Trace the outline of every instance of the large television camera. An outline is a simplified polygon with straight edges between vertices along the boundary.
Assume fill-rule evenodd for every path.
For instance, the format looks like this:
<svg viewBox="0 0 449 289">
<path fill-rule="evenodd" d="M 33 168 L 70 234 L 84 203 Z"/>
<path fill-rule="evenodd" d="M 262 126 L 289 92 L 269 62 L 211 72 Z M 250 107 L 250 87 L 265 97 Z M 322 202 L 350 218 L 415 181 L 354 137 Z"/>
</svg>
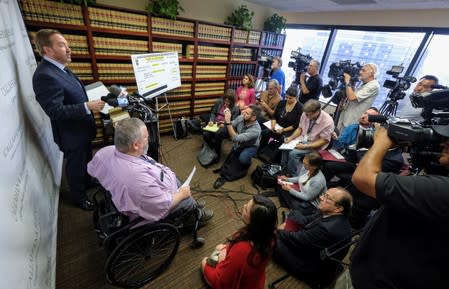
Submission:
<svg viewBox="0 0 449 289">
<path fill-rule="evenodd" d="M 418 94 L 410 94 L 410 100 L 414 108 L 423 108 L 421 115 L 424 119 L 423 124 L 428 125 L 437 123 L 440 124 L 447 124 L 449 121 L 449 112 L 447 112 L 449 109 L 449 88 L 445 86 L 441 85 L 435 85 L 436 88 L 443 88 L 445 89 L 434 91 L 428 95 Z M 434 109 L 442 111 L 443 112 L 434 113 Z"/>
<path fill-rule="evenodd" d="M 390 89 L 390 91 L 387 96 L 389 99 L 397 101 L 403 99 L 406 95 L 405 91 L 409 89 L 412 83 L 416 82 L 416 78 L 412 76 L 399 77 L 399 74 L 403 72 L 404 67 L 400 65 L 394 66 L 388 71 L 386 71 L 386 74 L 390 75 L 396 80 L 388 80 L 388 79 L 384 81 L 383 87 Z"/>
<path fill-rule="evenodd" d="M 395 115 L 397 110 L 398 105 L 398 101 L 404 98 L 406 94 L 405 91 L 409 89 L 412 83 L 416 82 L 416 78 L 412 76 L 399 77 L 399 74 L 401 74 L 404 68 L 402 65 L 392 66 L 392 68 L 388 71 L 386 71 L 386 74 L 390 75 L 396 80 L 385 80 L 383 87 L 390 89 L 388 94 L 386 100 L 379 110 L 381 114 L 388 115 Z"/>
<path fill-rule="evenodd" d="M 345 86 L 344 79 L 344 73 L 350 74 L 351 78 L 351 86 L 354 86 L 359 80 L 359 73 L 362 67 L 362 65 L 358 62 L 353 63 L 351 60 L 345 60 L 341 61 L 335 62 L 330 65 L 328 76 L 330 79 L 327 85 L 323 86 L 322 93 L 325 98 L 334 97 L 330 100 L 338 105 L 341 99 L 346 98 Z M 334 90 L 338 90 L 334 94 L 333 93 Z"/>
<path fill-rule="evenodd" d="M 260 77 L 265 81 L 269 80 L 271 76 L 272 68 L 271 68 L 273 61 L 273 56 L 267 55 L 262 55 L 264 56 L 260 56 L 258 60 L 259 67 L 259 71 L 258 76 Z"/>
<path fill-rule="evenodd" d="M 301 48 L 299 46 L 297 49 L 291 52 L 291 56 L 290 57 L 293 61 L 288 62 L 288 67 L 292 68 L 296 73 L 296 77 L 294 81 L 295 84 L 299 84 L 299 76 L 301 73 L 306 71 L 308 66 L 313 59 L 312 56 L 303 54 L 300 52 Z"/>
</svg>

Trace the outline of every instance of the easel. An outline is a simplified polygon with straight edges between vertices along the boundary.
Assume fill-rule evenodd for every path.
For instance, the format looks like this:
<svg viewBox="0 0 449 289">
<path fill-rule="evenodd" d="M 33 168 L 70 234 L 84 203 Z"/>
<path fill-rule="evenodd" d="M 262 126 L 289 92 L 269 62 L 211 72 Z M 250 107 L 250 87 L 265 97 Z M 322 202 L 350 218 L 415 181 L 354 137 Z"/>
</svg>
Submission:
<svg viewBox="0 0 449 289">
<path fill-rule="evenodd" d="M 160 133 L 160 119 L 159 115 L 162 110 L 167 109 L 171 124 L 175 137 L 176 139 L 176 132 L 173 121 L 169 101 L 168 103 L 168 98 L 166 93 L 156 96 L 154 96 L 155 102 L 154 101 L 155 107 L 153 111 L 155 113 L 155 117 L 153 117 L 152 122 L 155 121 L 156 123 L 157 133 L 157 138 L 156 142 L 157 148 L 157 153 L 159 161 L 161 160 L 161 156 L 162 156 L 160 148 L 161 147 L 160 142 L 161 138 Z M 160 107 L 159 104 L 159 99 L 160 97 L 164 101 L 162 105 Z"/>
</svg>

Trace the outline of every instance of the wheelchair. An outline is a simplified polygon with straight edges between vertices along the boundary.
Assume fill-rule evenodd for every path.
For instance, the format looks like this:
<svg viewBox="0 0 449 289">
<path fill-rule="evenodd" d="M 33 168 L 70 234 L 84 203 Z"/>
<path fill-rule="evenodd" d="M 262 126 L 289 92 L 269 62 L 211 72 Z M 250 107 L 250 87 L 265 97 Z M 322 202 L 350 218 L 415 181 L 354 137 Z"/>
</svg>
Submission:
<svg viewBox="0 0 449 289">
<path fill-rule="evenodd" d="M 200 224 L 201 211 L 198 207 L 185 213 L 153 223 L 134 227 L 144 219 L 140 218 L 130 221 L 128 217 L 120 213 L 112 202 L 111 193 L 102 187 L 95 193 L 93 200 L 96 206 L 93 215 L 94 226 L 101 245 L 105 248 L 107 256 L 105 268 L 107 282 L 112 285 L 123 288 L 139 288 L 156 278 L 168 268 L 177 253 L 182 233 L 193 230 L 193 239 L 191 247 L 198 248 L 204 244 L 204 239 L 196 235 Z M 186 223 L 185 219 L 191 220 L 190 225 Z"/>
</svg>

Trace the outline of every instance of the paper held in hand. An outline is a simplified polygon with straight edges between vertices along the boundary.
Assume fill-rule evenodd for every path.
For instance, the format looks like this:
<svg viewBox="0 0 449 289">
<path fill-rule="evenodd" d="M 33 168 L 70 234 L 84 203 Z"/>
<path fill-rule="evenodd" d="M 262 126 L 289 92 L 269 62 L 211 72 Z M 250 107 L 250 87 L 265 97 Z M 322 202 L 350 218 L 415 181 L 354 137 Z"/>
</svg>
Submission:
<svg viewBox="0 0 449 289">
<path fill-rule="evenodd" d="M 271 122 L 271 120 L 269 120 L 263 123 L 270 131 L 272 129 Z M 276 130 L 281 129 L 282 129 L 284 128 L 276 123 L 275 128 Z"/>
<path fill-rule="evenodd" d="M 279 150 L 293 150 L 300 141 L 299 139 L 294 139 L 296 140 L 292 140 L 288 143 L 283 143 L 279 148 Z"/>
</svg>

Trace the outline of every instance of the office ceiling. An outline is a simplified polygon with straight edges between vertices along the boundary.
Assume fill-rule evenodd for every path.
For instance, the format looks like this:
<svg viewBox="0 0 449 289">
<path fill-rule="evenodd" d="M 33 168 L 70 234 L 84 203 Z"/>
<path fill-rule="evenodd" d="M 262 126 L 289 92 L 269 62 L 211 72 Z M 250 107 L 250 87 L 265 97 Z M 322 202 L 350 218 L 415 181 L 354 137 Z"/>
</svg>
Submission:
<svg viewBox="0 0 449 289">
<path fill-rule="evenodd" d="M 438 9 L 449 8 L 449 0 L 367 0 L 246 0 L 249 2 L 277 9 L 283 12 L 320 12 L 343 11 L 355 11 L 378 10 L 404 10 L 427 9 Z"/>
</svg>

